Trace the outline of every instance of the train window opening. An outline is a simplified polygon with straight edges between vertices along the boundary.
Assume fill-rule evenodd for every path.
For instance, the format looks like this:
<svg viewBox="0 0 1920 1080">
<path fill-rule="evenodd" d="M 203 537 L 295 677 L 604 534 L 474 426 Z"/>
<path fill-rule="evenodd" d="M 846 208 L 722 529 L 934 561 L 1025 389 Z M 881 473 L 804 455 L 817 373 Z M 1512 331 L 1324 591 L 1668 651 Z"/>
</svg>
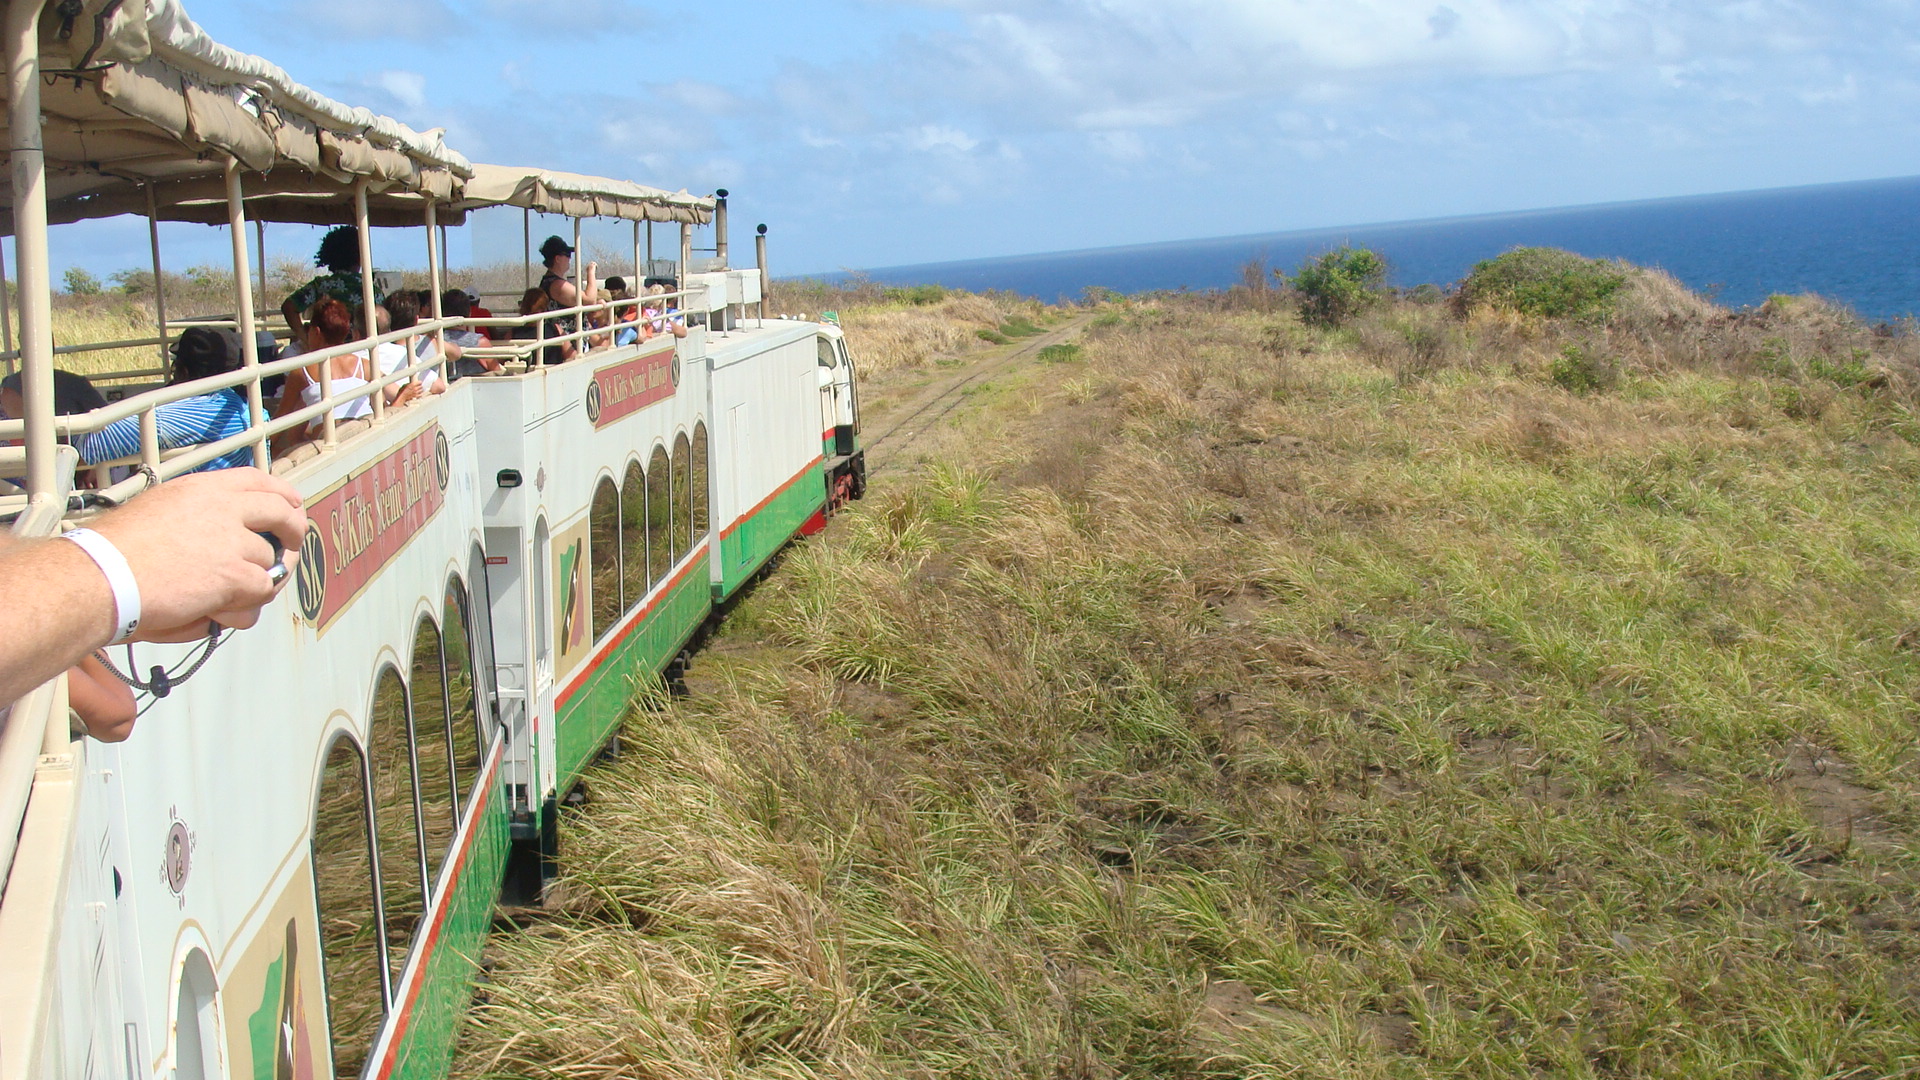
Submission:
<svg viewBox="0 0 1920 1080">
<path fill-rule="evenodd" d="M 358 1076 L 391 993 L 384 975 L 377 879 L 374 873 L 368 804 L 368 784 L 361 752 L 350 739 L 340 736 L 329 749 L 322 772 L 311 842 L 312 864 L 335 1076 Z"/>
<path fill-rule="evenodd" d="M 551 654 L 552 628 L 552 614 L 549 593 L 548 553 L 549 539 L 546 523 L 542 518 L 536 525 L 532 547 L 532 606 L 534 617 L 534 650 L 537 681 L 551 680 L 552 671 Z"/>
<path fill-rule="evenodd" d="M 463 596 L 469 603 L 469 620 L 467 624 L 471 648 L 477 718 L 482 727 L 477 734 L 480 747 L 484 748 L 490 741 L 492 731 L 499 720 L 499 709 L 495 689 L 497 679 L 495 643 L 492 620 L 493 602 L 493 583 L 484 551 L 477 543 L 470 554 L 469 575 L 473 590 L 472 597 Z"/>
<path fill-rule="evenodd" d="M 816 338 L 817 347 L 818 365 L 823 368 L 834 368 L 838 366 L 839 360 L 831 339 L 823 335 Z"/>
<path fill-rule="evenodd" d="M 457 821 L 471 795 L 479 769 L 480 739 L 478 719 L 482 712 L 479 687 L 474 677 L 478 648 L 471 629 L 471 604 L 465 587 L 458 575 L 448 579 L 443 612 L 444 639 L 442 643 L 445 682 L 450 708 L 449 744 L 454 764 L 454 807 Z"/>
<path fill-rule="evenodd" d="M 648 566 L 649 556 L 646 532 L 646 474 L 637 460 L 628 464 L 621 491 L 621 519 L 622 591 L 626 609 L 630 611 L 638 606 L 648 592 L 651 579 Z"/>
<path fill-rule="evenodd" d="M 182 965 L 175 1014 L 174 1077 L 178 1080 L 213 1080 L 221 1075 L 219 1025 L 215 976 L 205 954 L 196 949 L 188 955 Z"/>
<path fill-rule="evenodd" d="M 653 585 L 657 587 L 666 577 L 668 569 L 673 561 L 670 538 L 672 519 L 670 493 L 671 471 L 665 446 L 656 445 L 650 458 L 647 471 L 647 526 L 649 558 Z"/>
<path fill-rule="evenodd" d="M 427 886 L 433 887 L 453 838 L 457 819 L 458 796 L 454 765 L 455 755 L 442 638 L 432 618 L 422 615 L 417 628 L 408 688 L 415 731 L 416 758 L 421 806 Z"/>
<path fill-rule="evenodd" d="M 368 742 L 374 794 L 375 837 L 384 905 L 384 931 L 388 948 L 390 981 L 397 986 L 425 905 L 425 873 L 413 735 L 407 690 L 398 672 L 389 665 L 382 670 L 376 685 Z"/>
<path fill-rule="evenodd" d="M 674 534 L 677 558 L 691 552 L 694 533 L 692 507 L 692 487 L 689 473 L 691 455 L 687 435 L 683 432 L 676 437 L 672 458 L 674 493 Z"/>
<path fill-rule="evenodd" d="M 710 470 L 708 433 L 704 422 L 698 422 L 695 427 L 691 447 L 691 513 L 693 534 L 697 543 L 707 537 L 711 527 L 710 514 Z"/>
<path fill-rule="evenodd" d="M 598 482 L 590 509 L 589 546 L 591 602 L 593 622 L 592 637 L 598 641 L 617 622 L 622 612 L 621 531 L 621 502 L 619 492 L 612 478 L 603 476 Z"/>
</svg>

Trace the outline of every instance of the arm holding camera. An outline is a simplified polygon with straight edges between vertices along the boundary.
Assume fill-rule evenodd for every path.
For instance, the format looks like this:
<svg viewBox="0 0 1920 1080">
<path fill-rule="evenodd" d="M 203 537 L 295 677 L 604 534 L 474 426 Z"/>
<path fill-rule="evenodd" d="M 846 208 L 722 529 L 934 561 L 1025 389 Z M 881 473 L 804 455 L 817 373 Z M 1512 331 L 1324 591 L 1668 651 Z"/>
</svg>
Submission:
<svg viewBox="0 0 1920 1080">
<path fill-rule="evenodd" d="M 290 571 L 307 527 L 300 494 L 282 480 L 250 467 L 189 475 L 165 482 L 61 539 L 12 542 L 0 552 L 0 577 L 8 600 L 0 608 L 0 702 L 13 702 L 31 688 L 74 666 L 98 648 L 119 640 L 186 641 L 206 636 L 209 619 L 230 627 L 251 627 L 289 575 L 271 570 L 279 560 Z M 286 553 L 281 561 L 267 535 L 276 538 Z"/>
</svg>

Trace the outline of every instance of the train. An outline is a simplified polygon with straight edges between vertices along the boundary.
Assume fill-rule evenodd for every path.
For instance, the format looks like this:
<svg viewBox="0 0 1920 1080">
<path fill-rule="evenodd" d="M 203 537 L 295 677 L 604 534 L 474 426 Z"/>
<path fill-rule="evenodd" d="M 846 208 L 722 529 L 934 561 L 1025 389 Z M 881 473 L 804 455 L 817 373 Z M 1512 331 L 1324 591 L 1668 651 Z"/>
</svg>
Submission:
<svg viewBox="0 0 1920 1080">
<path fill-rule="evenodd" d="M 645 689 L 673 679 L 699 631 L 793 540 L 816 531 L 866 487 L 855 360 L 833 322 L 767 316 L 764 234 L 755 267 L 731 267 L 724 200 L 585 174 L 475 163 L 431 134 L 325 97 L 271 63 L 214 42 L 174 0 L 11 0 L 3 13 L 11 174 L 1 223 L 14 238 L 18 326 L 2 304 L 5 363 L 25 374 L 26 417 L 1 421 L 0 471 L 25 478 L 0 509 L 17 538 L 47 537 L 240 448 L 302 492 L 310 521 L 293 579 L 256 626 L 195 644 L 115 647 L 107 657 L 128 672 L 167 671 L 125 743 L 97 743 L 70 724 L 63 675 L 12 704 L 0 747 L 0 1078 L 424 1078 L 445 1075 L 499 901 L 535 902 L 560 859 L 555 823 L 580 779 Z M 64 223 L 119 215 L 226 225 L 234 247 L 232 312 L 170 318 L 163 293 L 152 337 L 104 347 L 163 350 L 188 325 L 232 329 L 246 364 L 218 381 L 248 401 L 247 431 L 207 444 L 163 449 L 153 437 L 117 468 L 79 469 L 70 444 L 105 426 L 205 389 L 164 384 L 165 366 L 103 376 L 108 405 L 72 416 L 50 410 L 51 371 L 86 359 L 87 346 L 52 343 L 49 235 Z M 249 224 L 353 225 L 366 268 L 395 258 L 372 227 L 416 227 L 436 303 L 411 334 L 436 337 L 473 324 L 495 333 L 475 354 L 499 364 L 400 408 L 384 403 L 384 390 L 450 370 L 441 352 L 358 386 L 323 385 L 319 402 L 274 419 L 264 385 L 304 364 L 406 338 L 372 326 L 376 274 L 362 274 L 366 319 L 349 344 L 290 359 L 277 358 Z M 619 344 L 617 301 L 582 302 L 565 311 L 464 321 L 443 317 L 444 228 L 493 207 L 572 218 L 631 222 L 634 272 L 667 284 L 649 314 L 682 330 Z M 678 235 L 674 258 L 642 258 L 656 224 Z M 561 364 L 539 362 L 553 341 L 572 342 L 582 355 Z M 273 437 L 306 428 L 314 440 L 277 454 Z M 365 398 L 372 415 L 345 420 L 340 406 Z M 155 229 L 154 277 L 165 280 Z"/>
</svg>

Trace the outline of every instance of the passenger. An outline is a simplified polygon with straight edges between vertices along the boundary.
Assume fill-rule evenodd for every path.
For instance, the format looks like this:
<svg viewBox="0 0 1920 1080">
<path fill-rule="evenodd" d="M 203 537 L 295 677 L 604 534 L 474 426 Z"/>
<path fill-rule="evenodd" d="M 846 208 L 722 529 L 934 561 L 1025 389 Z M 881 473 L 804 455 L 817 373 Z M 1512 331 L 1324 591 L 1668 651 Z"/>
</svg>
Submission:
<svg viewBox="0 0 1920 1080">
<path fill-rule="evenodd" d="M 456 381 L 461 378 L 501 369 L 502 363 L 494 357 L 472 357 L 452 352 L 455 359 L 449 370 L 449 381 Z M 468 318 L 472 312 L 472 293 L 459 289 L 451 289 L 442 294 L 442 315 L 447 318 Z M 491 341 L 474 329 L 464 327 L 446 331 L 444 335 L 450 346 L 457 346 L 462 350 L 487 346 Z"/>
<path fill-rule="evenodd" d="M 54 411 L 56 415 L 77 415 L 107 406 L 106 398 L 84 376 L 57 368 L 54 372 Z M 24 419 L 23 377 L 20 372 L 14 372 L 0 379 L 0 410 L 7 418 Z"/>
<path fill-rule="evenodd" d="M 518 314 L 522 316 L 538 315 L 550 309 L 551 302 L 545 290 L 535 287 L 525 291 L 518 307 Z M 539 321 L 515 328 L 512 336 L 517 340 L 541 340 L 562 332 L 550 328 L 546 320 Z M 573 358 L 576 352 L 573 342 L 564 342 L 558 345 L 548 346 L 541 350 L 540 364 L 557 364 Z"/>
<path fill-rule="evenodd" d="M 316 255 L 316 265 L 327 268 L 329 273 L 314 278 L 285 299 L 282 306 L 282 313 L 292 331 L 294 342 L 304 342 L 306 337 L 302 314 L 324 299 L 331 298 L 356 307 L 363 302 L 363 288 L 357 230 L 353 227 L 343 225 L 330 230 L 323 238 Z M 384 298 L 377 284 L 374 289 L 374 303 L 381 303 Z"/>
<path fill-rule="evenodd" d="M 206 444 L 244 433 L 249 425 L 247 401 L 239 389 L 230 387 L 158 406 L 153 410 L 161 451 Z M 190 327 L 171 345 L 172 359 L 168 385 L 179 385 L 236 371 L 244 364 L 240 337 L 234 330 L 209 327 Z M 123 418 L 86 437 L 79 447 L 82 463 L 89 465 L 140 455 L 140 421 L 137 415 Z M 198 472 L 251 465 L 251 448 L 243 445 L 191 471 Z"/>
<path fill-rule="evenodd" d="M 625 346 L 649 340 L 653 336 L 650 324 L 640 320 L 640 305 L 635 303 L 616 306 L 613 310 L 614 324 L 621 327 L 614 333 L 614 345 Z M 615 276 L 607 280 L 607 290 L 614 300 L 632 300 L 633 296 L 624 278 Z"/>
<path fill-rule="evenodd" d="M 418 334 L 376 346 L 377 369 L 383 377 L 415 362 L 431 362 L 439 358 L 435 335 Z M 387 323 L 380 328 L 382 333 L 408 330 L 418 325 L 418 295 L 409 291 L 391 296 L 382 312 Z M 405 404 L 421 393 L 444 393 L 447 386 L 437 369 L 429 368 L 418 373 L 403 387 L 389 387 L 389 404 Z M 461 348 L 450 341 L 447 346 L 450 359 L 458 358 Z"/>
<path fill-rule="evenodd" d="M 336 397 L 368 384 L 368 365 L 365 353 L 344 353 L 297 369 L 289 373 L 274 416 L 285 416 L 301 408 L 318 404 L 321 400 L 320 363 L 330 363 L 331 389 Z M 345 303 L 330 297 L 322 300 L 309 311 L 305 320 L 307 352 L 315 352 L 345 344 L 352 338 L 354 322 L 351 312 Z M 347 420 L 371 415 L 371 402 L 366 396 L 336 404 L 332 411 L 336 420 Z M 275 451 L 279 453 L 310 439 L 321 429 L 322 419 L 316 417 L 304 431 L 282 433 L 275 445 Z"/>
<path fill-rule="evenodd" d="M 475 319 L 491 319 L 497 316 L 482 304 L 480 295 L 470 288 L 456 290 L 466 297 L 470 316 Z M 503 340 L 511 335 L 499 328 L 475 327 L 475 331 L 491 343 L 496 340 Z"/>
<path fill-rule="evenodd" d="M 589 262 L 585 268 L 584 297 L 567 276 L 576 250 L 555 234 L 544 241 L 540 250 L 546 270 L 538 286 L 548 304 L 548 310 L 563 310 L 577 306 L 597 304 L 599 300 L 596 279 L 597 264 Z M 574 316 L 551 320 L 552 329 L 544 336 L 562 336 L 575 333 L 581 328 Z M 569 341 L 565 358 L 571 359 L 579 350 Z M 547 363 L 561 362 L 550 358 L 554 349 L 550 348 Z"/>
<path fill-rule="evenodd" d="M 657 302 L 646 307 L 644 312 L 653 333 L 670 333 L 677 338 L 686 338 L 687 329 L 678 309 L 670 300 Z M 647 287 L 647 294 L 651 297 L 665 296 L 668 292 L 665 285 L 656 283 Z"/>
</svg>

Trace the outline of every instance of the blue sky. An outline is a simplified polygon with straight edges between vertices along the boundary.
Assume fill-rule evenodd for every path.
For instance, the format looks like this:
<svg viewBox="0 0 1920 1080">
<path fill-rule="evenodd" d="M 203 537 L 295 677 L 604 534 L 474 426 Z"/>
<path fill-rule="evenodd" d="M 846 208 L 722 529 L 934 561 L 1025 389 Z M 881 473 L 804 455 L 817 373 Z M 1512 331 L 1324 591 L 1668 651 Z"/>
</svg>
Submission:
<svg viewBox="0 0 1920 1080">
<path fill-rule="evenodd" d="M 421 127 L 447 127 L 449 142 L 477 160 L 545 165 L 703 192 L 732 189 L 737 238 L 769 222 L 775 273 L 817 271 L 1920 173 L 1920 7 L 1909 0 L 841 0 L 656 5 L 628 0 L 186 0 L 189 13 L 225 44 L 268 57 L 320 91 Z M 55 263 L 81 262 L 101 273 L 146 261 L 144 225 L 127 221 L 55 230 Z M 170 228 L 174 264 L 217 260 L 225 242 L 204 226 Z M 454 241 L 455 257 L 508 258 L 518 221 Z M 272 229 L 273 253 L 309 254 L 314 242 L 304 229 Z M 414 241 L 403 252 L 377 263 L 419 263 Z"/>
</svg>

